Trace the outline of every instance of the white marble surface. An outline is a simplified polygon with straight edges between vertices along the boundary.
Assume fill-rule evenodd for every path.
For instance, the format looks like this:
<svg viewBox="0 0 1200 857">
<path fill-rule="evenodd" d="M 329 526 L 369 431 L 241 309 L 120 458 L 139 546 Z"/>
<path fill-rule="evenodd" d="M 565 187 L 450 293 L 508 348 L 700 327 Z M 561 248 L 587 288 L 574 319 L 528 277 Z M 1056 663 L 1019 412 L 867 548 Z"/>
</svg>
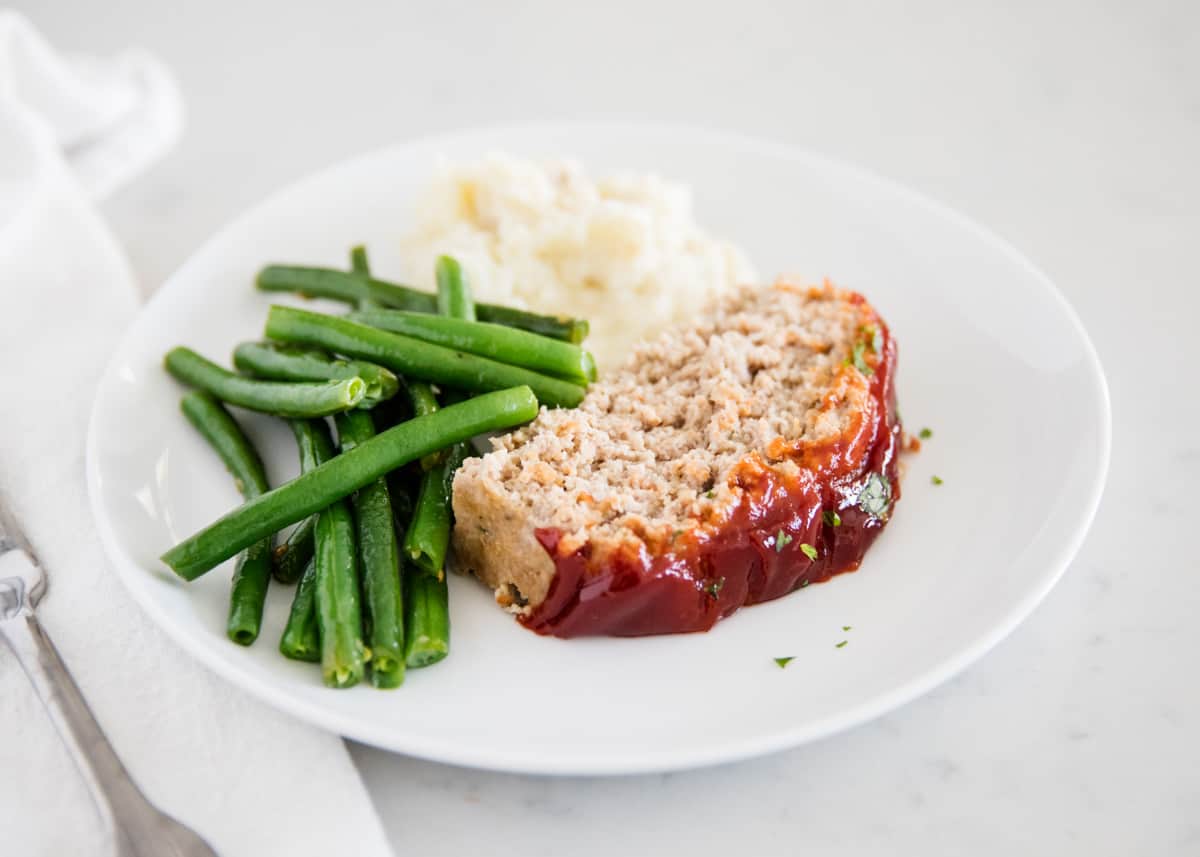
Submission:
<svg viewBox="0 0 1200 857">
<path fill-rule="evenodd" d="M 659 777 L 554 780 L 474 772 L 353 748 L 399 854 L 822 853 L 857 854 L 1200 854 L 1200 562 L 1190 539 L 1200 462 L 1196 386 L 1200 205 L 1200 6 L 1194 2 L 987 4 L 732 3 L 719 9 L 694 2 L 523 3 L 170 3 L 128 0 L 120 4 L 38 0 L 19 5 L 59 44 L 101 52 L 140 42 L 174 65 L 191 108 L 191 126 L 178 152 L 105 207 L 149 292 L 215 228 L 277 186 L 346 155 L 427 132 L 514 119 L 569 116 L 673 119 L 773 136 L 841 155 L 948 202 L 1007 237 L 1052 276 L 1081 314 L 1106 365 L 1114 404 L 1114 450 L 1108 489 L 1089 539 L 1060 586 L 1009 640 L 954 682 L 871 725 L 789 753 L 714 769 Z"/>
</svg>

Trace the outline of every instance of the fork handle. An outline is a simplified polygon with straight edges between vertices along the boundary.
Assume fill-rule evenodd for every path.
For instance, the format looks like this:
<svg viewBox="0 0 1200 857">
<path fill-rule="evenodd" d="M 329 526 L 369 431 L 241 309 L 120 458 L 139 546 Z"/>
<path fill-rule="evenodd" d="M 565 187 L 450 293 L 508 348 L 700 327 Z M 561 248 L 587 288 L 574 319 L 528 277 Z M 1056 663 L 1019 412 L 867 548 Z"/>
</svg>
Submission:
<svg viewBox="0 0 1200 857">
<path fill-rule="evenodd" d="M 85 781 L 100 812 L 117 857 L 129 857 L 143 853 L 141 847 L 159 839 L 156 834 L 167 818 L 148 802 L 131 778 L 104 733 L 49 637 L 31 609 L 27 605 L 0 622 L 0 634 L 11 648 L 30 680 Z M 158 853 L 174 854 L 173 848 Z"/>
</svg>

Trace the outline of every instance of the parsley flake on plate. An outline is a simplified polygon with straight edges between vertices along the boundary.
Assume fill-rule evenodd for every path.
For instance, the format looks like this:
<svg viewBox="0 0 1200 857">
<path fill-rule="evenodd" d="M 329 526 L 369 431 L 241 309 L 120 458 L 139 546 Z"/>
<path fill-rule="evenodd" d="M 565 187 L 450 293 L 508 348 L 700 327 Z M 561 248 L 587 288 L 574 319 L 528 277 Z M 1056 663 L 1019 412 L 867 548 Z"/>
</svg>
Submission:
<svg viewBox="0 0 1200 857">
<path fill-rule="evenodd" d="M 788 663 L 794 660 L 794 656 L 788 656 L 786 657 L 778 657 L 774 658 L 774 662 L 782 669 L 786 667 Z"/>
</svg>

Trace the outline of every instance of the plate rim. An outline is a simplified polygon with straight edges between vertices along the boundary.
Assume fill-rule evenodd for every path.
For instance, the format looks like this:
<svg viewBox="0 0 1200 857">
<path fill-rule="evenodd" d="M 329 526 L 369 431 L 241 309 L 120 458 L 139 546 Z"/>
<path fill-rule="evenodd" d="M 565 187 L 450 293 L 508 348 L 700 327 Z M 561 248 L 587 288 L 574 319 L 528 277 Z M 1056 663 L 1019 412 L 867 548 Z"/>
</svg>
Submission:
<svg viewBox="0 0 1200 857">
<path fill-rule="evenodd" d="M 91 402 L 86 439 L 86 471 L 89 506 L 106 555 L 126 591 L 159 629 L 185 652 L 225 680 L 281 712 L 350 739 L 401 754 L 475 769 L 550 776 L 611 776 L 686 770 L 747 759 L 803 745 L 859 726 L 915 700 L 965 670 L 1011 634 L 1035 610 L 1062 577 L 1090 530 L 1106 485 L 1111 458 L 1112 410 L 1107 380 L 1100 357 L 1077 312 L 1049 277 L 1005 238 L 955 209 L 909 186 L 839 157 L 779 140 L 727 130 L 673 121 L 587 120 L 541 120 L 479 125 L 407 139 L 352 155 L 288 181 L 236 215 L 195 247 L 139 310 L 108 357 Z M 841 172 L 877 185 L 954 224 L 1025 270 L 1055 303 L 1078 338 L 1088 372 L 1089 394 L 1099 407 L 1098 453 L 1086 502 L 1078 504 L 1072 531 L 1045 562 L 1046 573 L 990 628 L 934 666 L 888 692 L 817 721 L 761 735 L 738 736 L 715 746 L 630 755 L 577 753 L 553 758 L 506 749 L 502 742 L 465 751 L 450 740 L 405 740 L 383 728 L 366 724 L 257 680 L 251 673 L 175 626 L 165 609 L 134 578 L 147 572 L 122 548 L 101 498 L 97 439 L 101 394 L 118 368 L 118 360 L 130 346 L 140 318 L 164 300 L 171 284 L 198 264 L 196 260 L 284 196 L 335 172 L 409 148 L 486 134 L 527 133 L 549 129 L 619 133 L 646 132 L 687 135 L 716 145 L 749 148 L 775 157 Z"/>
</svg>

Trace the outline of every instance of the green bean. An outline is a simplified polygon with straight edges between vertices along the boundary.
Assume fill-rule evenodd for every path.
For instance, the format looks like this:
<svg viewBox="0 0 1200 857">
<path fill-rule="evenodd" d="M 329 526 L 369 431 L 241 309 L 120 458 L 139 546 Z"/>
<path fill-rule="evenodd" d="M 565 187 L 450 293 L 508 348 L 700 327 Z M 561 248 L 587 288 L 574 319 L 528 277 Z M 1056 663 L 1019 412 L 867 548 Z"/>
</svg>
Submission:
<svg viewBox="0 0 1200 857">
<path fill-rule="evenodd" d="M 458 261 L 451 256 L 441 255 L 437 260 L 435 266 L 435 276 L 437 287 L 437 310 L 439 315 L 469 321 L 476 321 L 476 306 L 467 279 Z"/>
<path fill-rule="evenodd" d="M 518 387 L 483 395 L 397 425 L 356 448 L 248 502 L 173 547 L 161 559 L 184 579 L 193 580 L 249 545 L 320 510 L 395 469 L 428 454 L 481 433 L 511 428 L 535 418 L 539 406 L 529 387 Z"/>
<path fill-rule="evenodd" d="M 265 381 L 239 376 L 207 360 L 190 349 L 178 347 L 167 353 L 165 360 L 166 369 L 180 381 L 207 391 L 225 402 L 252 410 L 293 418 L 323 416 L 356 407 L 364 397 L 366 385 L 361 378 L 321 383 L 300 383 Z"/>
<path fill-rule="evenodd" d="M 265 379 L 277 381 L 313 381 L 362 379 L 366 385 L 360 407 L 370 408 L 394 395 L 399 387 L 398 379 L 393 372 L 381 366 L 363 361 L 348 361 L 334 358 L 318 349 L 270 342 L 247 342 L 236 346 L 233 355 L 234 366 L 240 371 Z"/>
<path fill-rule="evenodd" d="M 590 326 L 587 320 L 561 316 L 538 315 L 522 310 L 509 307 L 478 302 L 475 307 L 478 320 L 520 329 L 549 338 L 558 339 L 577 345 L 583 343 L 589 334 Z"/>
<path fill-rule="evenodd" d="M 364 299 L 371 299 L 387 307 L 430 313 L 437 312 L 437 299 L 435 295 L 408 287 L 357 274 L 325 268 L 271 265 L 262 269 L 256 279 L 256 286 L 263 291 L 294 292 L 307 296 L 328 298 L 356 305 Z M 563 316 L 549 316 L 481 302 L 475 308 L 479 320 L 527 330 L 533 333 L 578 344 L 586 338 L 589 326 L 587 321 Z"/>
<path fill-rule="evenodd" d="M 248 500 L 266 493 L 269 488 L 261 458 L 231 416 L 210 393 L 193 390 L 182 398 L 181 407 L 184 414 L 218 454 L 232 475 L 239 492 Z M 227 623 L 227 634 L 231 640 L 241 645 L 252 645 L 260 632 L 267 587 L 269 580 L 273 536 L 272 532 L 247 545 L 245 550 L 238 558 L 233 577 Z"/>
<path fill-rule="evenodd" d="M 350 250 L 351 273 L 364 277 L 370 277 L 370 266 L 367 251 L 364 245 L 356 245 Z M 357 301 L 358 308 L 363 310 L 380 308 L 382 304 L 370 297 L 364 297 Z"/>
<path fill-rule="evenodd" d="M 444 560 L 449 541 L 450 527 L 450 516 L 444 497 L 445 468 L 443 460 L 424 472 L 415 504 L 411 523 L 406 532 L 403 549 L 410 562 L 419 572 L 438 578 L 444 577 Z"/>
<path fill-rule="evenodd" d="M 401 587 L 399 552 L 388 485 L 384 476 L 357 490 L 353 500 L 366 609 L 372 683 L 379 688 L 397 688 L 403 681 L 405 664 L 403 623 L 403 595 Z M 347 452 L 376 436 L 371 415 L 356 410 L 337 417 L 339 442 L 343 451 Z"/>
<path fill-rule="evenodd" d="M 227 626 L 227 635 L 233 642 L 249 647 L 257 638 L 261 628 L 266 595 L 270 574 L 271 540 L 267 538 L 253 543 L 238 558 L 232 580 Z"/>
<path fill-rule="evenodd" d="M 413 564 L 426 574 L 407 576 L 432 578 L 436 584 L 412 581 L 414 608 L 412 631 L 408 643 L 412 648 L 405 653 L 420 667 L 447 656 L 449 647 L 448 587 L 444 568 L 451 527 L 451 484 L 455 473 L 470 450 L 466 442 L 460 442 L 447 450 L 443 460 L 424 474 L 412 520 L 404 539 L 404 547 Z M 443 256 L 438 262 L 439 308 L 443 315 L 469 320 L 475 314 L 470 296 L 456 262 Z"/>
<path fill-rule="evenodd" d="M 324 315 L 290 307 L 273 306 L 269 312 L 266 330 L 268 336 L 282 341 L 311 345 L 379 363 L 406 377 L 473 391 L 488 391 L 520 385 L 529 386 L 541 402 L 548 405 L 573 407 L 581 401 L 585 392 L 580 386 L 528 370 L 370 327 L 339 317 Z"/>
<path fill-rule="evenodd" d="M 212 394 L 204 391 L 191 391 L 182 398 L 181 408 L 185 416 L 211 445 L 233 477 L 238 491 L 246 498 L 253 497 L 270 490 L 262 461 L 257 452 L 232 417 Z"/>
<path fill-rule="evenodd" d="M 313 662 L 321 662 L 321 647 L 315 607 L 316 566 L 314 561 L 310 559 L 304 570 L 296 589 L 286 625 L 279 644 L 280 652 L 290 659 Z"/>
<path fill-rule="evenodd" d="M 362 679 L 369 656 L 363 638 L 358 560 L 355 550 L 354 522 L 349 507 L 343 499 L 331 504 L 320 514 L 317 525 L 315 562 L 317 571 L 315 600 L 317 621 L 321 645 L 322 677 L 327 686 L 339 688 L 350 687 Z"/>
<path fill-rule="evenodd" d="M 272 554 L 272 574 L 277 581 L 286 584 L 293 584 L 299 579 L 313 556 L 316 517 L 312 516 L 301 521 L 292 531 L 283 542 L 275 547 Z"/>
<path fill-rule="evenodd" d="M 595 378 L 595 362 L 591 354 L 578 346 L 499 325 L 397 310 L 377 309 L 352 313 L 347 317 L 356 322 L 435 344 L 565 379 L 576 384 L 585 385 Z"/>
<path fill-rule="evenodd" d="M 434 467 L 424 473 L 415 507 L 412 523 L 405 536 L 404 551 L 414 564 L 427 574 L 437 577 L 444 577 L 444 564 L 451 530 L 451 490 L 454 474 L 469 454 L 469 444 L 459 443 L 449 448 L 443 460 Z"/>
<path fill-rule="evenodd" d="M 444 576 L 440 579 L 423 574 L 404 574 L 405 620 L 406 634 L 405 649 L 406 664 L 410 668 L 420 668 L 428 666 L 446 657 L 449 651 L 450 632 L 448 602 L 448 583 Z"/>
<path fill-rule="evenodd" d="M 368 256 L 365 245 L 360 244 L 352 247 L 350 253 L 351 267 L 351 271 L 356 274 L 369 276 L 370 269 Z"/>
<path fill-rule="evenodd" d="M 338 688 L 351 686 L 361 681 L 369 655 L 363 640 L 359 575 L 353 518 L 346 500 L 339 499 L 332 502 L 318 514 L 315 536 L 315 612 L 321 644 L 322 677 L 326 685 Z M 293 420 L 291 424 L 300 452 L 302 473 L 310 473 L 331 462 L 335 454 L 324 420 Z"/>
<path fill-rule="evenodd" d="M 415 416 L 424 416 L 436 412 L 439 408 L 437 399 L 430 385 L 420 381 L 406 380 L 406 387 L 412 407 Z"/>
<path fill-rule="evenodd" d="M 406 381 L 406 386 L 414 416 L 423 416 L 433 413 L 439 409 L 437 398 L 429 384 L 419 381 Z M 436 466 L 444 457 L 444 450 L 440 450 L 422 458 L 420 463 L 423 471 L 427 471 Z"/>
</svg>

